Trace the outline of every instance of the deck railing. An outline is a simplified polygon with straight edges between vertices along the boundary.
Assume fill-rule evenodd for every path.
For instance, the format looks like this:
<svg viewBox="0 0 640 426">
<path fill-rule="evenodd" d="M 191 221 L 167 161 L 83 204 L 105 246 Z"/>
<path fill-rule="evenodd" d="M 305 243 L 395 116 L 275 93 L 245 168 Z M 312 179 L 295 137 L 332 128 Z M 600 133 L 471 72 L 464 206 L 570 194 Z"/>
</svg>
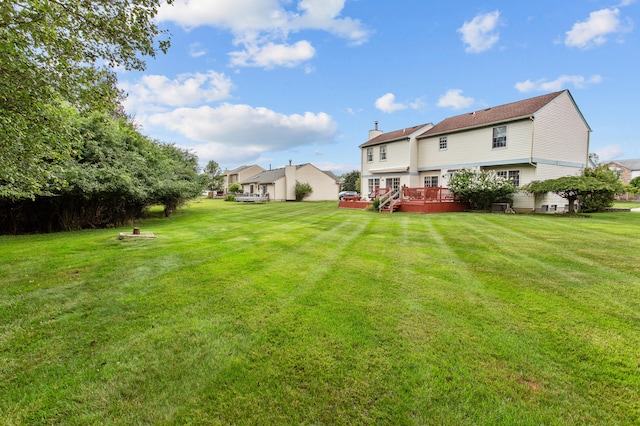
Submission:
<svg viewBox="0 0 640 426">
<path fill-rule="evenodd" d="M 456 197 L 454 195 L 448 188 L 442 187 L 421 187 L 411 188 L 404 186 L 397 190 L 399 195 L 394 198 L 401 202 L 411 202 L 415 203 L 420 202 L 426 203 L 431 202 L 452 202 L 456 201 Z M 382 200 L 386 200 L 392 192 L 391 186 L 386 188 L 376 188 L 371 196 L 374 198 L 379 198 Z"/>
</svg>

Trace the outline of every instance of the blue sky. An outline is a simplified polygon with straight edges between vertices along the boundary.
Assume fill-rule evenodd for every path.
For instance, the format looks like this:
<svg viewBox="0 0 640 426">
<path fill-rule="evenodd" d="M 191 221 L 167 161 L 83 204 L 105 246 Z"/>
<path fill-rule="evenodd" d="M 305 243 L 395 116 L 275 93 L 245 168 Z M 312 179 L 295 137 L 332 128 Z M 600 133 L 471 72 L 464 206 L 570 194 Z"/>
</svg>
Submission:
<svg viewBox="0 0 640 426">
<path fill-rule="evenodd" d="M 148 60 L 145 72 L 120 72 L 120 86 L 129 93 L 125 108 L 142 126 L 143 134 L 193 150 L 203 166 L 213 158 L 224 170 L 254 163 L 266 168 L 309 162 L 338 174 L 360 168 L 359 145 L 364 142 L 376 119 L 384 132 L 440 120 L 474 110 L 507 103 L 568 88 L 593 131 L 590 151 L 598 154 L 601 160 L 640 158 L 640 137 L 638 130 L 640 107 L 640 42 L 636 25 L 640 17 L 637 0 L 606 1 L 596 0 L 483 1 L 365 0 L 175 0 L 173 5 L 163 5 L 156 19 L 171 33 L 172 46 L 168 53 Z"/>
</svg>

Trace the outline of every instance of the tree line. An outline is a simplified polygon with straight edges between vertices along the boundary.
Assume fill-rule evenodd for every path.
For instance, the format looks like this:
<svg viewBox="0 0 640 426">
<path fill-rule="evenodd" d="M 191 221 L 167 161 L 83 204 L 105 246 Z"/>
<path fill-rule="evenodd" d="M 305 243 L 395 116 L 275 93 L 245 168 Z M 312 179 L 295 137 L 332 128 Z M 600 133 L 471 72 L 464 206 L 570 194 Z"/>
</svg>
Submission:
<svg viewBox="0 0 640 426">
<path fill-rule="evenodd" d="M 91 227 L 116 226 L 137 218 L 147 206 L 162 204 L 167 215 L 184 201 L 199 194 L 204 184 L 198 173 L 196 156 L 174 145 L 152 140 L 141 134 L 121 106 L 125 94 L 118 89 L 115 68 L 144 71 L 146 58 L 169 49 L 170 41 L 166 32 L 157 27 L 154 18 L 161 3 L 171 4 L 173 0 L 97 0 L 75 1 L 8 0 L 0 3 L 0 233 L 43 232 Z"/>
<path fill-rule="evenodd" d="M 81 114 L 71 111 L 68 118 L 73 122 L 68 126 L 75 134 L 69 147 L 70 153 L 48 177 L 52 184 L 48 189 L 39 191 L 31 196 L 0 196 L 0 233 L 42 232 L 113 226 L 127 223 L 141 216 L 144 209 L 152 205 L 163 205 L 167 216 L 185 201 L 199 195 L 203 186 L 203 179 L 198 173 L 198 158 L 190 152 L 172 145 L 152 140 L 138 132 L 132 124 L 123 118 L 115 119 L 102 113 Z"/>
</svg>

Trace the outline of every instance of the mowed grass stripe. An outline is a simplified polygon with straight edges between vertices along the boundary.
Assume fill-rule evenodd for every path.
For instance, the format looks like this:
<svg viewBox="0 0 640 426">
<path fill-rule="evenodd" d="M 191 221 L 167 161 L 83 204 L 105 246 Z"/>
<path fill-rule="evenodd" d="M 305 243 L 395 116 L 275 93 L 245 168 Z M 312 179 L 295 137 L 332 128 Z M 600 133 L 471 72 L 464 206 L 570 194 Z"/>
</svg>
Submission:
<svg viewBox="0 0 640 426">
<path fill-rule="evenodd" d="M 159 210 L 138 225 L 159 235 L 154 241 L 116 241 L 117 229 L 42 236 L 0 237 L 0 261 L 11 259 L 15 266 L 0 265 L 0 274 L 9 284 L 1 285 L 0 416 L 6 423 L 135 424 L 301 424 L 628 424 L 640 419 L 637 369 L 638 323 L 636 268 L 622 267 L 624 254 L 633 259 L 638 244 L 631 238 L 640 228 L 632 216 L 605 214 L 580 219 L 477 214 L 389 215 L 336 209 L 336 203 L 274 203 L 259 206 L 203 199 L 165 220 Z M 561 252 L 562 241 L 572 240 L 579 243 Z M 617 251 L 610 257 L 601 256 L 608 249 Z"/>
</svg>

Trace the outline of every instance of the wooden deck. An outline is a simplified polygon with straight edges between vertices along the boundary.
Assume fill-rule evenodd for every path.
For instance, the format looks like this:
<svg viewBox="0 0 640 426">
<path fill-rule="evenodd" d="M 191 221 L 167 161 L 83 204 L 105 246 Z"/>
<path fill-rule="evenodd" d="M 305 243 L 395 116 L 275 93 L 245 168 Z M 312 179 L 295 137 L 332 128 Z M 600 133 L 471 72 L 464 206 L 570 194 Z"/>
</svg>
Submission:
<svg viewBox="0 0 640 426">
<path fill-rule="evenodd" d="M 267 196 L 253 195 L 237 195 L 235 198 L 236 202 L 244 202 L 261 203 L 265 203 L 269 202 L 269 197 Z"/>
<path fill-rule="evenodd" d="M 438 187 L 434 188 L 430 187 L 414 188 L 403 187 L 394 195 L 395 199 L 382 210 L 387 212 L 426 213 L 462 212 L 468 210 L 469 206 L 468 203 L 458 201 L 447 188 Z M 359 197 L 345 197 L 339 203 L 338 208 L 357 209 L 365 209 L 372 205 L 372 201 L 367 201 L 363 200 Z M 384 198 L 389 196 L 392 192 L 391 188 L 377 188 L 374 197 Z"/>
</svg>

